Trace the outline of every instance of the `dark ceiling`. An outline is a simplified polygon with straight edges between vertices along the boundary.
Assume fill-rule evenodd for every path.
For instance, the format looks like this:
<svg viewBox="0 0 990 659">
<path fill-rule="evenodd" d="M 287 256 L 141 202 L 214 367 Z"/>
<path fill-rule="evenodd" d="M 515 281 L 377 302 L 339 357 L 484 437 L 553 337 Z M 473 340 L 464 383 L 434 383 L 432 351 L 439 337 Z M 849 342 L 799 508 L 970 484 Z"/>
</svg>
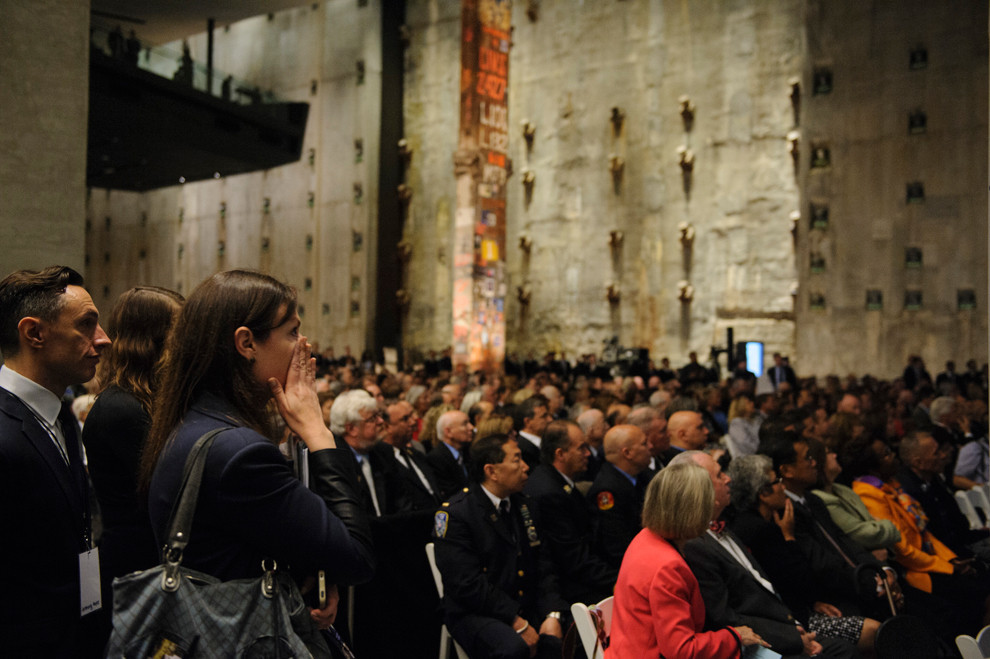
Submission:
<svg viewBox="0 0 990 659">
<path fill-rule="evenodd" d="M 91 14 L 94 27 L 109 31 L 119 24 L 125 32 L 134 29 L 139 39 L 146 44 L 159 45 L 206 31 L 208 19 L 213 18 L 217 28 L 251 17 L 309 4 L 314 1 L 290 0 L 91 0 Z"/>
</svg>

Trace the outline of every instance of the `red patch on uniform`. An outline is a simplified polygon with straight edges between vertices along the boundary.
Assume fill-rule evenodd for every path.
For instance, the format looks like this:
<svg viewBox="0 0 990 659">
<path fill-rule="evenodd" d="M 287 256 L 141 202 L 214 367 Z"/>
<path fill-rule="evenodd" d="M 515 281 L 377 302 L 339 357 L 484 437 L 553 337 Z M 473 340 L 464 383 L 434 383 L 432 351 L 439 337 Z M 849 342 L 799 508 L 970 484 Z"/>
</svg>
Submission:
<svg viewBox="0 0 990 659">
<path fill-rule="evenodd" d="M 598 494 L 596 498 L 597 502 L 597 506 L 599 510 L 608 510 L 614 507 L 614 498 L 611 492 L 603 491 Z"/>
</svg>

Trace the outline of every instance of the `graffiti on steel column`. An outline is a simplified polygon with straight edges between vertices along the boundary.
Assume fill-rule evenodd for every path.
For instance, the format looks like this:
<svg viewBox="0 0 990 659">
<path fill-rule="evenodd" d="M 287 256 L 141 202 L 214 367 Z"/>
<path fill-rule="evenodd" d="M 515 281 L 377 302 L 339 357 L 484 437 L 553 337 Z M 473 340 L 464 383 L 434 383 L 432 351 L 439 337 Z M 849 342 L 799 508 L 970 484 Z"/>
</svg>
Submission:
<svg viewBox="0 0 990 659">
<path fill-rule="evenodd" d="M 459 169 L 459 177 L 470 177 L 470 181 L 459 179 L 454 244 L 453 345 L 455 362 L 469 364 L 472 369 L 500 365 L 505 357 L 505 189 L 507 176 L 508 126 L 508 64 L 512 3 L 508 0 L 464 0 L 462 7 L 462 56 L 460 133 L 459 154 L 470 154 L 471 166 Z"/>
</svg>

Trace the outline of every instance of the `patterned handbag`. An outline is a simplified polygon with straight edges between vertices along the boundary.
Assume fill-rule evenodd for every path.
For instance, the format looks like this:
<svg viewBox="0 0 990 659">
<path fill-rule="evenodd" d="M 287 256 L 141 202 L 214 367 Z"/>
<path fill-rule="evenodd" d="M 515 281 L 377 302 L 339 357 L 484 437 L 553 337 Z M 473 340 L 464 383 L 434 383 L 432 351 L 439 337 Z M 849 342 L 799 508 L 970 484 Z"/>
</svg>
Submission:
<svg viewBox="0 0 990 659">
<path fill-rule="evenodd" d="M 214 577 L 181 566 L 182 552 L 187 545 L 208 450 L 222 428 L 206 433 L 196 442 L 186 461 L 179 495 L 170 515 L 168 543 L 163 563 L 157 567 L 115 579 L 113 583 L 113 627 L 107 655 L 110 659 L 223 658 L 330 658 L 330 650 L 309 616 L 309 612 L 291 575 L 278 571 L 275 561 L 263 561 L 261 577 L 222 582 Z"/>
</svg>

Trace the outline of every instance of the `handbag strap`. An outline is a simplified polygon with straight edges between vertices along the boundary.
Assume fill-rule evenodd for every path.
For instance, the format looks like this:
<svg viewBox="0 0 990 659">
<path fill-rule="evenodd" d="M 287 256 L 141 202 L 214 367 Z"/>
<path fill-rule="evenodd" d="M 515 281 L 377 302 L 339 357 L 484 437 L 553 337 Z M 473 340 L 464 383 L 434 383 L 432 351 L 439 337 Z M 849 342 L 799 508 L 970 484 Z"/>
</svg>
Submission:
<svg viewBox="0 0 990 659">
<path fill-rule="evenodd" d="M 178 568 L 181 562 L 183 550 L 187 546 L 206 462 L 208 452 L 217 435 L 230 428 L 223 427 L 206 432 L 196 442 L 187 457 L 184 467 L 182 481 L 169 518 L 168 529 L 168 540 L 164 550 L 164 557 L 167 568 L 163 576 L 163 588 L 171 592 L 178 588 Z"/>
</svg>

